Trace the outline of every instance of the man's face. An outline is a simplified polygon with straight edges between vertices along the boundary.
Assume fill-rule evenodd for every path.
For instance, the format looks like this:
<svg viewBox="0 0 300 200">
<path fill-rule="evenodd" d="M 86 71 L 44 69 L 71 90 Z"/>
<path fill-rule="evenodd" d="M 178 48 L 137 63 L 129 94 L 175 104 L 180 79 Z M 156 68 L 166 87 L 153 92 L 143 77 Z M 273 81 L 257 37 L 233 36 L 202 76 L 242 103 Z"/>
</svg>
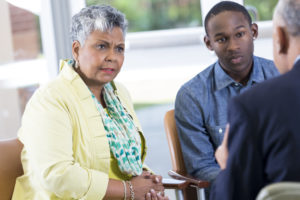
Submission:
<svg viewBox="0 0 300 200">
<path fill-rule="evenodd" d="M 241 12 L 231 11 L 224 11 L 213 17 L 208 21 L 207 28 L 207 35 L 205 39 L 205 43 L 209 49 L 215 51 L 216 55 L 218 56 L 221 67 L 228 73 L 240 74 L 246 71 L 248 73 L 252 66 L 253 54 L 254 47 L 253 44 L 253 37 L 257 37 L 257 26 L 258 25 L 254 24 L 250 26 L 249 23 L 245 17 Z"/>
</svg>

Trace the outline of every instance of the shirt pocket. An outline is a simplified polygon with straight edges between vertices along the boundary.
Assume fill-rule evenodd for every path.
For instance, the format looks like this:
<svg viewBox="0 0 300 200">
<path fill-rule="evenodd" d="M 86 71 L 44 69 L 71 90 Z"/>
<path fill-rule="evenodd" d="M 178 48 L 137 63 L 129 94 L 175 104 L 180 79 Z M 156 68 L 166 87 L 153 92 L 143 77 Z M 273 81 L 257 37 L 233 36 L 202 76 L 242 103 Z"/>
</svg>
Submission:
<svg viewBox="0 0 300 200">
<path fill-rule="evenodd" d="M 208 126 L 207 129 L 208 127 L 208 132 L 212 140 L 214 147 L 215 148 L 216 148 L 222 143 L 226 127 L 226 124 L 218 126 Z"/>
</svg>

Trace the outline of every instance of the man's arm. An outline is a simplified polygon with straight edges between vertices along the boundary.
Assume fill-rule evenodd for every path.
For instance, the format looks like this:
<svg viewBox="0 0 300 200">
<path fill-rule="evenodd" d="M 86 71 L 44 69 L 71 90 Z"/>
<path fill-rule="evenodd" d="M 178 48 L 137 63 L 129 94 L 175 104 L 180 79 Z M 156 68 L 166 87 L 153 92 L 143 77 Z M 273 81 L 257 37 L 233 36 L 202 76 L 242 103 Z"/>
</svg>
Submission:
<svg viewBox="0 0 300 200">
<path fill-rule="evenodd" d="M 176 98 L 175 105 L 175 114 L 176 124 L 181 145 L 184 160 L 188 173 L 193 176 L 204 180 L 213 181 L 219 172 L 220 168 L 216 162 L 214 155 L 214 148 L 211 142 L 208 134 L 203 122 L 203 114 L 204 114 L 199 102 L 197 100 L 186 88 L 181 88 L 178 93 Z"/>
<path fill-rule="evenodd" d="M 229 156 L 227 161 L 225 170 L 222 170 L 213 185 L 211 193 L 211 200 L 218 199 L 228 200 L 241 199 L 255 199 L 256 194 L 262 186 L 262 182 L 263 174 L 261 146 L 257 139 L 258 135 L 257 133 L 258 125 L 257 120 L 254 115 L 251 115 L 251 109 L 246 109 L 246 106 L 241 104 L 239 100 L 242 102 L 242 98 L 234 98 L 229 105 L 229 114 L 228 118 L 230 125 L 230 129 L 228 137 L 228 144 Z"/>
</svg>

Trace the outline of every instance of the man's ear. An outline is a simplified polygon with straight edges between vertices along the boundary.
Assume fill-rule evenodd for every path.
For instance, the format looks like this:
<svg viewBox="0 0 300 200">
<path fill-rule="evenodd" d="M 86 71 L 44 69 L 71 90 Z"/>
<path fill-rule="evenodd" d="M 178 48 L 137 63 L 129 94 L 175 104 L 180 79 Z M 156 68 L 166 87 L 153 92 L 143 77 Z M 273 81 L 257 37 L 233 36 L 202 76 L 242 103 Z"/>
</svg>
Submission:
<svg viewBox="0 0 300 200">
<path fill-rule="evenodd" d="M 211 45 L 211 42 L 208 36 L 206 35 L 204 38 L 204 42 L 206 45 L 206 46 L 209 50 L 214 51 L 214 50 Z"/>
<path fill-rule="evenodd" d="M 258 34 L 258 25 L 256 23 L 252 23 L 251 28 L 252 36 L 255 40 L 257 38 Z"/>
<path fill-rule="evenodd" d="M 275 32 L 276 30 L 277 37 L 277 41 L 275 41 L 278 46 L 277 50 L 279 54 L 287 54 L 289 46 L 289 36 L 285 28 L 283 27 L 277 26 Z"/>
<path fill-rule="evenodd" d="M 79 41 L 75 40 L 72 44 L 72 53 L 73 57 L 77 62 L 79 54 L 79 50 L 81 46 Z"/>
</svg>

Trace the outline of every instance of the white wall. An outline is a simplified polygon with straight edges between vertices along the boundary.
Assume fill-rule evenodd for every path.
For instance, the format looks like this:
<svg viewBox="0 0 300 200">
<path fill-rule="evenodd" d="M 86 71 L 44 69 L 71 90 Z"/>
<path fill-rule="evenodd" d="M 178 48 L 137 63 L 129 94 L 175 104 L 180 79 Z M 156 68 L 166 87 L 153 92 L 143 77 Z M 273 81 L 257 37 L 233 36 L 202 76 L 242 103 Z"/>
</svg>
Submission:
<svg viewBox="0 0 300 200">
<path fill-rule="evenodd" d="M 6 0 L 0 0 L 0 11 L 1 15 L 0 20 L 0 25 L 1 29 L 0 34 L 0 42 L 1 46 L 0 51 L 0 64 L 8 62 L 13 61 L 13 47 L 11 31 L 10 19 L 9 12 L 8 4 L 7 4 Z"/>
<path fill-rule="evenodd" d="M 69 32 L 71 20 L 72 16 L 85 6 L 85 0 L 42 0 L 41 5 L 42 11 L 40 15 L 41 25 L 41 29 L 43 48 L 44 54 L 46 58 L 47 62 L 47 66 L 50 80 L 58 74 L 59 62 L 60 59 L 66 59 L 72 57 L 71 48 L 71 41 Z"/>
</svg>

